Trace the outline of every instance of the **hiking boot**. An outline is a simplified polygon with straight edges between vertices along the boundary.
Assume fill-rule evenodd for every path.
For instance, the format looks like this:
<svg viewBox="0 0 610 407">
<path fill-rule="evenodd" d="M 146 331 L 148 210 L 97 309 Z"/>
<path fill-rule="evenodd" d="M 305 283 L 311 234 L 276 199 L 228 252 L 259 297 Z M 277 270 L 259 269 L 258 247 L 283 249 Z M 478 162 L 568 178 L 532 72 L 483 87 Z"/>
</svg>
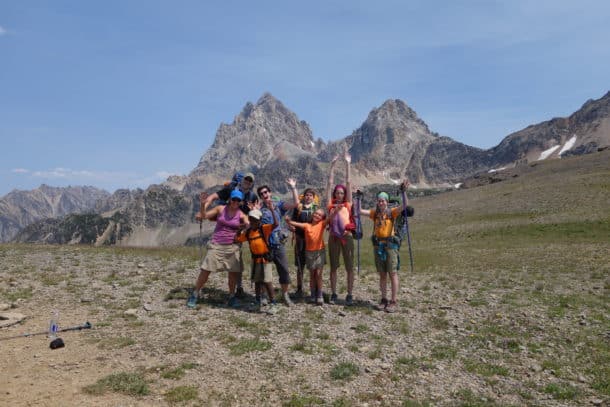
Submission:
<svg viewBox="0 0 610 407">
<path fill-rule="evenodd" d="M 265 313 L 269 315 L 275 315 L 278 311 L 278 307 L 276 303 L 274 302 L 267 307 L 266 308 Z"/>
<path fill-rule="evenodd" d="M 284 302 L 287 307 L 290 307 L 294 305 L 291 299 L 290 298 L 289 294 L 286 291 L 283 295 Z"/>
<path fill-rule="evenodd" d="M 396 301 L 390 301 L 386 307 L 385 310 L 385 312 L 390 313 L 394 313 L 398 310 L 398 306 Z"/>
<path fill-rule="evenodd" d="M 353 298 L 351 294 L 346 295 L 345 304 L 347 306 L 352 306 L 353 304 Z"/>
<path fill-rule="evenodd" d="M 304 296 L 303 290 L 301 289 L 297 289 L 294 294 L 294 298 L 298 299 L 302 299 Z"/>
<path fill-rule="evenodd" d="M 388 301 L 386 298 L 382 298 L 379 304 L 378 304 L 374 307 L 379 311 L 384 311 L 388 305 Z"/>
<path fill-rule="evenodd" d="M 245 293 L 243 287 L 239 286 L 241 287 L 237 287 L 236 290 L 235 297 L 239 298 L 243 298 L 245 297 Z"/>
<path fill-rule="evenodd" d="M 266 297 L 263 297 L 260 302 L 261 304 L 261 306 L 266 306 L 268 305 L 268 301 Z"/>
<path fill-rule="evenodd" d="M 329 300 L 329 304 L 333 304 L 333 305 L 337 303 L 338 297 L 336 293 L 333 293 L 330 298 Z"/>
<path fill-rule="evenodd" d="M 187 307 L 193 309 L 197 307 L 197 304 L 198 298 L 197 294 L 194 290 L 190 295 L 187 301 Z"/>
<path fill-rule="evenodd" d="M 324 301 L 323 297 L 319 296 L 321 297 L 317 297 L 316 302 L 315 300 L 316 305 L 321 306 L 323 306 L 324 302 Z"/>
<path fill-rule="evenodd" d="M 256 301 L 250 305 L 248 309 L 249 311 L 250 312 L 257 313 L 261 311 L 261 305 L 260 301 Z"/>
<path fill-rule="evenodd" d="M 228 301 L 228 306 L 231 307 L 235 308 L 240 306 L 240 303 L 237 297 L 233 295 L 233 296 L 230 297 Z"/>
</svg>

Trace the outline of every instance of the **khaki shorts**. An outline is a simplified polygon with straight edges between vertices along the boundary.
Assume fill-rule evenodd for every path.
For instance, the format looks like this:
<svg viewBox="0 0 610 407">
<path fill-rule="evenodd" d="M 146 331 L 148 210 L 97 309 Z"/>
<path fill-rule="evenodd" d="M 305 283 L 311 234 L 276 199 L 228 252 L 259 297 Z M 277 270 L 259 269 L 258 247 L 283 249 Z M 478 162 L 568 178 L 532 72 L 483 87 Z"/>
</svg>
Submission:
<svg viewBox="0 0 610 407">
<path fill-rule="evenodd" d="M 330 235 L 328 242 L 328 247 L 331 270 L 337 270 L 340 264 L 340 255 L 342 254 L 346 270 L 351 271 L 353 270 L 353 265 L 354 243 L 352 234 L 348 234 L 342 238 L 345 243 L 342 243 L 340 238 Z"/>
<path fill-rule="evenodd" d="M 384 272 L 389 273 L 393 273 L 397 272 L 396 266 L 398 263 L 398 249 L 394 249 L 386 247 L 385 250 L 385 260 L 382 260 L 378 252 L 378 246 L 374 246 L 375 260 L 376 269 L 378 273 Z"/>
<path fill-rule="evenodd" d="M 268 283 L 272 282 L 272 272 L 273 268 L 272 263 L 252 263 L 252 280 L 256 283 Z"/>
<path fill-rule="evenodd" d="M 212 243 L 208 243 L 206 256 L 201 264 L 200 269 L 215 272 L 234 272 L 238 273 L 242 271 L 241 264 L 241 247 L 237 244 L 223 245 Z"/>
<path fill-rule="evenodd" d="M 326 253 L 325 249 L 314 251 L 306 251 L 305 254 L 306 264 L 309 271 L 316 269 L 322 269 L 326 262 Z"/>
</svg>

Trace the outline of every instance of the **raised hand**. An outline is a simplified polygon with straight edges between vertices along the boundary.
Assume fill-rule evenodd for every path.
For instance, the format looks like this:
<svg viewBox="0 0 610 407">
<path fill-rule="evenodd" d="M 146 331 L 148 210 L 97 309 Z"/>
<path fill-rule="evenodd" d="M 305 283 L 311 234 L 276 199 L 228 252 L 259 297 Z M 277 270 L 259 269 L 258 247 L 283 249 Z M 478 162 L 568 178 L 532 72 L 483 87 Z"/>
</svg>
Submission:
<svg viewBox="0 0 610 407">
<path fill-rule="evenodd" d="M 347 163 L 351 163 L 351 158 L 352 158 L 346 145 L 344 148 L 344 158 Z"/>
<path fill-rule="evenodd" d="M 296 180 L 292 178 L 288 178 L 286 181 L 287 184 L 292 188 L 296 188 Z"/>
</svg>

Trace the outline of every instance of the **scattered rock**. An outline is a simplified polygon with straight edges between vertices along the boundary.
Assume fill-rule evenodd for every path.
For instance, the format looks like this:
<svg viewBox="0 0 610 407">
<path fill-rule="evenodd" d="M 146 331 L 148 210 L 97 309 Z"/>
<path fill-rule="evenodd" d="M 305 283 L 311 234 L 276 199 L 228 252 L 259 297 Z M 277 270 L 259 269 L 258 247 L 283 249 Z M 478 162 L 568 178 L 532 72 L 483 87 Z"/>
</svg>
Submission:
<svg viewBox="0 0 610 407">
<path fill-rule="evenodd" d="M 578 381 L 581 383 L 586 383 L 587 381 L 587 379 L 581 374 L 579 374 L 578 377 Z"/>
<path fill-rule="evenodd" d="M 144 310 L 148 311 L 152 311 L 153 309 L 151 305 L 147 303 L 143 304 L 143 306 Z"/>
<path fill-rule="evenodd" d="M 136 266 L 139 268 L 143 268 L 146 266 L 142 263 L 140 263 Z"/>
<path fill-rule="evenodd" d="M 79 300 L 83 303 L 89 303 L 94 301 L 92 297 L 83 297 Z"/>
<path fill-rule="evenodd" d="M 11 305 L 9 304 L 4 303 L 0 303 L 0 311 L 5 311 L 11 308 Z"/>
<path fill-rule="evenodd" d="M 125 313 L 122 314 L 129 316 L 137 316 L 138 309 L 129 309 L 123 312 Z"/>
<path fill-rule="evenodd" d="M 530 365 L 530 369 L 535 372 L 541 372 L 543 370 L 542 366 L 536 363 L 533 363 Z"/>
<path fill-rule="evenodd" d="M 593 405 L 598 406 L 603 405 L 604 401 L 600 399 L 592 399 L 591 402 Z"/>
<path fill-rule="evenodd" d="M 25 315 L 19 313 L 9 312 L 3 312 L 1 313 L 0 314 L 0 328 L 5 327 L 11 326 L 19 323 L 23 321 L 26 317 Z"/>
</svg>

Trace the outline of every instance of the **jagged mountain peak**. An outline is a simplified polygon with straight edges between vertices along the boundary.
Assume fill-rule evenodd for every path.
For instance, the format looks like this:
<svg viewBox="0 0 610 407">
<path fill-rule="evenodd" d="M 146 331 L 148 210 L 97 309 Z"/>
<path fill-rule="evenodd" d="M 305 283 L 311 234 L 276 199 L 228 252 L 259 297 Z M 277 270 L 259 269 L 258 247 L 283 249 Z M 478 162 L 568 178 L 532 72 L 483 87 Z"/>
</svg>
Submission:
<svg viewBox="0 0 610 407">
<path fill-rule="evenodd" d="M 221 124 L 211 147 L 202 157 L 197 167 L 189 175 L 200 178 L 204 185 L 211 185 L 225 179 L 237 170 L 249 170 L 255 173 L 272 161 L 295 161 L 304 156 L 314 157 L 317 153 L 319 148 L 313 138 L 311 130 L 306 122 L 301 120 L 279 100 L 269 93 L 264 93 L 255 104 L 247 102 L 240 113 L 231 124 Z"/>
</svg>

